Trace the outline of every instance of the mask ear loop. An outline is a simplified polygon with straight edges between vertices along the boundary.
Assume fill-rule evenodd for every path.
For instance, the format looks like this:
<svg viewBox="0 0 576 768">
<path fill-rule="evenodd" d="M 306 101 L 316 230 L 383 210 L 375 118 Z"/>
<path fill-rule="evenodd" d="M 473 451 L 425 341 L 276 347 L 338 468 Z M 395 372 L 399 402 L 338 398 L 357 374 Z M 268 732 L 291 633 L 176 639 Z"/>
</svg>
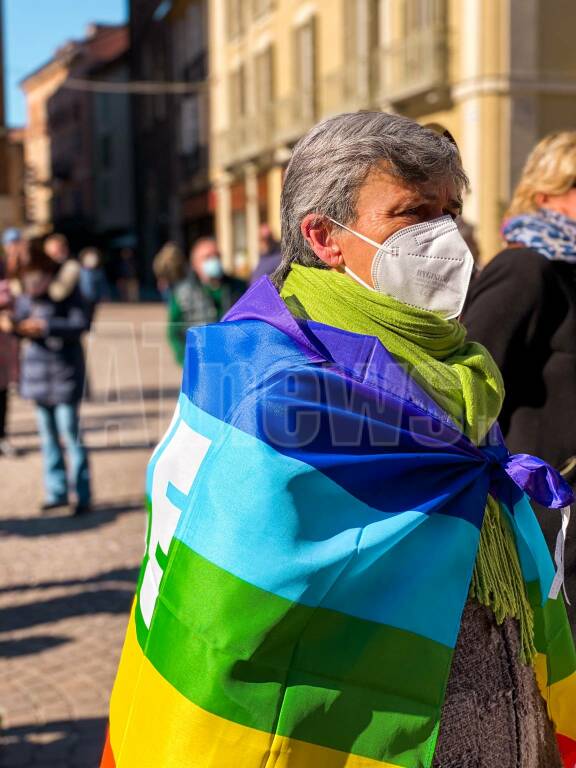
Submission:
<svg viewBox="0 0 576 768">
<path fill-rule="evenodd" d="M 363 234 L 359 233 L 345 225 L 344 225 L 328 216 L 326 217 L 333 223 L 366 242 L 367 244 L 371 245 L 377 249 L 382 249 L 382 245 L 372 240 Z M 392 252 L 389 250 L 384 248 L 388 252 Z"/>
<path fill-rule="evenodd" d="M 377 292 L 377 289 L 367 283 L 348 267 L 344 264 L 344 271 L 358 283 L 365 288 L 373 292 Z"/>
<path fill-rule="evenodd" d="M 378 251 L 382 247 L 367 237 L 357 232 L 335 220 L 330 217 L 327 217 L 331 222 L 342 228 L 352 234 L 357 236 L 368 244 L 374 246 Z M 357 282 L 368 290 L 376 292 L 375 288 L 367 283 L 348 267 L 349 266 L 344 265 L 344 271 Z"/>
<path fill-rule="evenodd" d="M 394 253 L 393 249 L 386 249 L 381 245 L 366 236 L 344 225 L 328 216 L 326 217 L 333 223 L 359 238 L 368 244 L 374 247 L 378 252 L 383 251 L 387 253 Z M 345 272 L 357 282 L 364 287 L 373 292 L 378 292 L 376 288 L 367 283 L 348 267 L 344 265 Z"/>
</svg>

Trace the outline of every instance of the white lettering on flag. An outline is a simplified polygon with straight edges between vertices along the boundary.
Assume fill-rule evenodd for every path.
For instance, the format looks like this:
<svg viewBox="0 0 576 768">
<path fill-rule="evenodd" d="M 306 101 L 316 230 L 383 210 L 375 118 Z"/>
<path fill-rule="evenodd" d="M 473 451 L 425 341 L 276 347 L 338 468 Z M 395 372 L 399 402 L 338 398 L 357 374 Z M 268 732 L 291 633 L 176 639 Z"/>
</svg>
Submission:
<svg viewBox="0 0 576 768">
<path fill-rule="evenodd" d="M 159 457 L 153 471 L 151 500 L 152 506 L 148 552 L 148 560 L 140 591 L 140 606 L 145 625 L 150 626 L 159 591 L 159 587 L 163 572 L 156 556 L 158 546 L 166 556 L 173 538 L 185 501 L 178 505 L 167 497 L 169 486 L 173 487 L 178 495 L 188 496 L 195 478 L 210 446 L 211 442 L 207 437 L 195 432 L 181 418 L 175 432 Z"/>
</svg>

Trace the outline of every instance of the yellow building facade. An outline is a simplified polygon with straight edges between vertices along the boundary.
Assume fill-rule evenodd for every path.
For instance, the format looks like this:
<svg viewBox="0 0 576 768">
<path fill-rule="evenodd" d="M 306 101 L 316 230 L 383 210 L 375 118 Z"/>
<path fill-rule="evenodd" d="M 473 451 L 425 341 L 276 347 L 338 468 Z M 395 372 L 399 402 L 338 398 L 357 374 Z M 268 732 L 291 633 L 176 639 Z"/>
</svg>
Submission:
<svg viewBox="0 0 576 768">
<path fill-rule="evenodd" d="M 216 231 L 227 268 L 246 273 L 258 260 L 258 224 L 266 219 L 279 236 L 279 202 L 283 172 L 295 142 L 318 120 L 340 112 L 366 108 L 402 113 L 423 123 L 436 122 L 448 128 L 457 141 L 471 182 L 463 215 L 476 226 L 484 261 L 492 257 L 500 247 L 499 225 L 529 148 L 548 131 L 576 127 L 576 57 L 573 52 L 576 23 L 576 1 L 566 0 L 211 0 L 209 19 L 211 137 L 211 179 L 215 201 Z"/>
</svg>

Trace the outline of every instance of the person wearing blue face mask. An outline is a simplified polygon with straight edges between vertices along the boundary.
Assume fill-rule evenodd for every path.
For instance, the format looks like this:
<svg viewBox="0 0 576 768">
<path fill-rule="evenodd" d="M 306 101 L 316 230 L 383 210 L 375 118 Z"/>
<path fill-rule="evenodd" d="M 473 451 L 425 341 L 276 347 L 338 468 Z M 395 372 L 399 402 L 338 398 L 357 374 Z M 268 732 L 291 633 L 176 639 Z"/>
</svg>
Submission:
<svg viewBox="0 0 576 768">
<path fill-rule="evenodd" d="M 184 279 L 177 283 L 173 288 L 168 307 L 168 318 L 169 322 L 168 337 L 177 362 L 182 366 L 184 359 L 186 332 L 187 328 L 217 322 L 227 312 L 246 290 L 246 283 L 223 272 L 219 250 L 215 238 L 204 237 L 197 240 L 192 247 L 190 254 L 190 270 Z"/>
</svg>

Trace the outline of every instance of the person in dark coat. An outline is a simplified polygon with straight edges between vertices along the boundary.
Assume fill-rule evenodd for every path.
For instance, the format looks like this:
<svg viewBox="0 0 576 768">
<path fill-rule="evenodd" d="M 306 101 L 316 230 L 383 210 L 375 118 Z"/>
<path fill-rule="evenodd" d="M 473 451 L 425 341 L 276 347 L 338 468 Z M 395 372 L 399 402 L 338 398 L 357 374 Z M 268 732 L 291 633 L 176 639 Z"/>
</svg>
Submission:
<svg viewBox="0 0 576 768">
<path fill-rule="evenodd" d="M 183 366 L 186 334 L 188 327 L 213 323 L 220 320 L 246 290 L 246 283 L 224 272 L 217 244 L 213 238 L 203 237 L 195 242 L 190 253 L 190 270 L 185 278 L 173 286 L 169 301 L 168 312 L 168 339 L 178 363 Z"/>
<path fill-rule="evenodd" d="M 10 228 L 3 233 L 2 240 L 3 251 L 0 255 L 0 457 L 12 458 L 18 456 L 19 452 L 9 439 L 7 432 L 8 410 L 10 395 L 10 385 L 14 378 L 18 351 L 17 342 L 10 334 L 3 331 L 5 321 L 12 309 L 13 303 L 12 284 L 14 276 L 14 270 L 22 245 L 22 235 L 18 229 Z"/>
<path fill-rule="evenodd" d="M 506 392 L 500 423 L 510 450 L 539 456 L 559 469 L 572 484 L 576 484 L 576 131 L 552 134 L 541 141 L 529 156 L 502 228 L 506 246 L 484 269 L 472 284 L 464 316 L 470 338 L 485 344 L 502 370 Z M 569 528 L 565 558 L 567 592 L 573 606 L 567 608 L 576 637 L 576 537 Z M 558 517 L 548 511 L 541 511 L 538 518 L 553 553 L 559 525 Z"/>
<path fill-rule="evenodd" d="M 85 364 L 81 338 L 89 325 L 88 311 L 77 286 L 60 301 L 53 299 L 51 288 L 60 266 L 45 253 L 37 253 L 23 276 L 23 294 L 16 298 L 12 323 L 12 332 L 25 341 L 21 362 L 21 396 L 35 401 L 44 463 L 45 500 L 40 509 L 45 512 L 68 504 L 69 486 L 61 441 L 66 445 L 72 490 L 75 496 L 75 514 L 82 514 L 90 510 L 91 499 L 90 476 L 87 452 L 82 440 L 79 424 L 79 406 L 83 392 L 85 377 Z"/>
<path fill-rule="evenodd" d="M 280 265 L 282 259 L 279 242 L 275 238 L 270 227 L 267 223 L 262 223 L 259 229 L 259 249 L 260 257 L 259 262 L 252 274 L 250 280 L 251 285 L 264 275 L 272 275 Z"/>
</svg>

